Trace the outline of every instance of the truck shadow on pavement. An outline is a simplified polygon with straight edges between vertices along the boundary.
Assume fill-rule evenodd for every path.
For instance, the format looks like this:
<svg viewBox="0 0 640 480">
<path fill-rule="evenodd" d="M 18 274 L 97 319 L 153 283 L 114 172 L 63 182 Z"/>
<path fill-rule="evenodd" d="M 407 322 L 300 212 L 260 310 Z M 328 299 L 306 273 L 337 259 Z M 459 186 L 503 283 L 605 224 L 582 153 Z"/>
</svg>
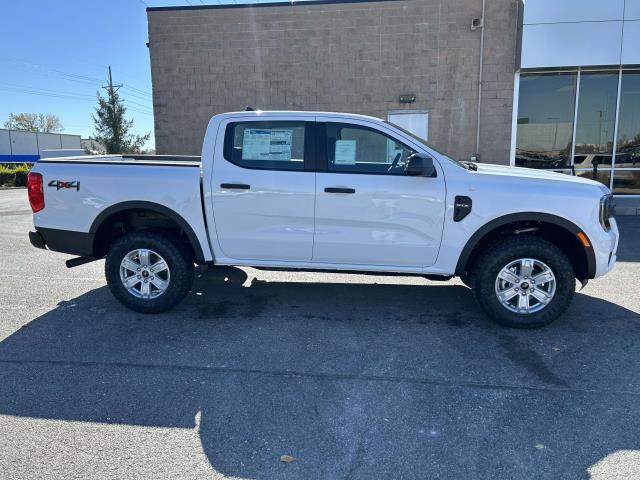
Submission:
<svg viewBox="0 0 640 480">
<path fill-rule="evenodd" d="M 634 240 L 640 238 L 640 217 L 636 216 L 624 216 L 616 218 L 616 220 L 620 231 L 621 237 L 617 253 L 617 260 L 623 262 L 640 262 L 640 252 L 635 243 Z"/>
<path fill-rule="evenodd" d="M 481 315 L 466 288 L 451 284 L 431 286 L 401 284 L 284 282 L 247 279 L 243 270 L 219 267 L 200 276 L 189 299 L 171 313 L 147 317 L 123 309 L 103 286 L 58 306 L 0 342 L 0 414 L 61 420 L 196 429 L 211 467 L 224 475 L 245 478 L 584 478 L 589 467 L 620 450 L 640 450 L 639 317 L 634 311 L 579 293 L 569 313 L 552 326 L 536 331 L 514 331 L 495 326 Z M 283 453 L 296 458 L 290 465 L 279 460 Z"/>
</svg>

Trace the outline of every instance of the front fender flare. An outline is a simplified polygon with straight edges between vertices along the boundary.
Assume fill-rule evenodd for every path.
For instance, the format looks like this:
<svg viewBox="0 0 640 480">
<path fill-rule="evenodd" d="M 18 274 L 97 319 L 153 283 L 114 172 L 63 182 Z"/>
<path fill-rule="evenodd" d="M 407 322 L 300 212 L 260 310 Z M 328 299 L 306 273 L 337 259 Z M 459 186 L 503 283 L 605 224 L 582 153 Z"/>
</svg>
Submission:
<svg viewBox="0 0 640 480">
<path fill-rule="evenodd" d="M 468 240 L 460 255 L 456 266 L 455 275 L 459 276 L 463 274 L 469 261 L 472 251 L 485 236 L 492 231 L 507 224 L 522 221 L 531 221 L 556 225 L 570 232 L 575 236 L 579 233 L 583 233 L 589 241 L 590 247 L 584 247 L 587 263 L 587 278 L 594 278 L 596 271 L 596 259 L 592 244 L 585 232 L 572 222 L 564 218 L 551 214 L 536 212 L 520 212 L 501 216 L 491 221 L 479 228 Z"/>
</svg>

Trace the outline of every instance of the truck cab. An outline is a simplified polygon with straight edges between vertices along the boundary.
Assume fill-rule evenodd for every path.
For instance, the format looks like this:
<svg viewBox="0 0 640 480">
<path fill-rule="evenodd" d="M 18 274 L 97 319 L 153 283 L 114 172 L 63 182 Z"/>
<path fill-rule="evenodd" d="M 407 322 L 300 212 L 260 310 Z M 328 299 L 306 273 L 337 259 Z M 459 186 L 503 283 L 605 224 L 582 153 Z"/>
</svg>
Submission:
<svg viewBox="0 0 640 480">
<path fill-rule="evenodd" d="M 429 157 L 433 170 L 428 177 L 419 172 L 407 174 L 406 169 L 410 158 L 422 150 L 411 137 L 400 139 L 392 126 L 360 116 L 286 114 L 242 115 L 214 117 L 208 128 L 218 132 L 214 144 L 205 144 L 202 158 L 213 158 L 213 162 L 204 164 L 204 177 L 211 189 L 211 201 L 206 204 L 215 223 L 217 261 L 226 264 L 249 263 L 260 265 L 278 262 L 334 269 L 385 269 L 419 273 L 436 262 L 442 236 L 445 212 L 446 187 L 442 168 Z"/>
</svg>

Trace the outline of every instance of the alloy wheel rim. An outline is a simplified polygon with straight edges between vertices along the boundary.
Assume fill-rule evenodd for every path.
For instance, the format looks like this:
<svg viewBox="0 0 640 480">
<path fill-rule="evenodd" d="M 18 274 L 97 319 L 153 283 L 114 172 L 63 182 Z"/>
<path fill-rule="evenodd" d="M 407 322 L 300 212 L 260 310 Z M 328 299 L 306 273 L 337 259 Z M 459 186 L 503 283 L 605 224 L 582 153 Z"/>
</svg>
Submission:
<svg viewBox="0 0 640 480">
<path fill-rule="evenodd" d="M 170 270 L 168 265 L 164 258 L 155 251 L 148 249 L 136 249 L 125 255 L 120 264 L 120 278 L 123 285 L 130 294 L 138 298 L 145 299 L 154 299 L 165 293 L 169 286 L 170 282 Z"/>
<path fill-rule="evenodd" d="M 552 270 L 542 261 L 531 258 L 523 258 L 512 261 L 503 267 L 499 272 L 495 282 L 495 293 L 502 306 L 515 313 L 522 314 L 532 314 L 545 308 L 553 300 L 556 290 L 556 279 Z"/>
</svg>

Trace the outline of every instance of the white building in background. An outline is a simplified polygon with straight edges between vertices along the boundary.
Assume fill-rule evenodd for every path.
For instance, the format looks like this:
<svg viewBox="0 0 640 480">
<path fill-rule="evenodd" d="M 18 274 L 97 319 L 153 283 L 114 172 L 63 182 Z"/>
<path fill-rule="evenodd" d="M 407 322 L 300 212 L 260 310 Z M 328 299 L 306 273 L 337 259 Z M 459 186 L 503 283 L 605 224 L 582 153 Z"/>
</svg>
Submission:
<svg viewBox="0 0 640 480">
<path fill-rule="evenodd" d="M 80 135 L 65 134 L 57 133 L 40 133 L 16 130 L 0 129 L 0 162 L 15 162 L 19 163 L 28 162 L 35 162 L 42 158 L 55 155 L 54 150 L 65 150 L 72 151 L 81 149 L 81 139 Z"/>
</svg>

